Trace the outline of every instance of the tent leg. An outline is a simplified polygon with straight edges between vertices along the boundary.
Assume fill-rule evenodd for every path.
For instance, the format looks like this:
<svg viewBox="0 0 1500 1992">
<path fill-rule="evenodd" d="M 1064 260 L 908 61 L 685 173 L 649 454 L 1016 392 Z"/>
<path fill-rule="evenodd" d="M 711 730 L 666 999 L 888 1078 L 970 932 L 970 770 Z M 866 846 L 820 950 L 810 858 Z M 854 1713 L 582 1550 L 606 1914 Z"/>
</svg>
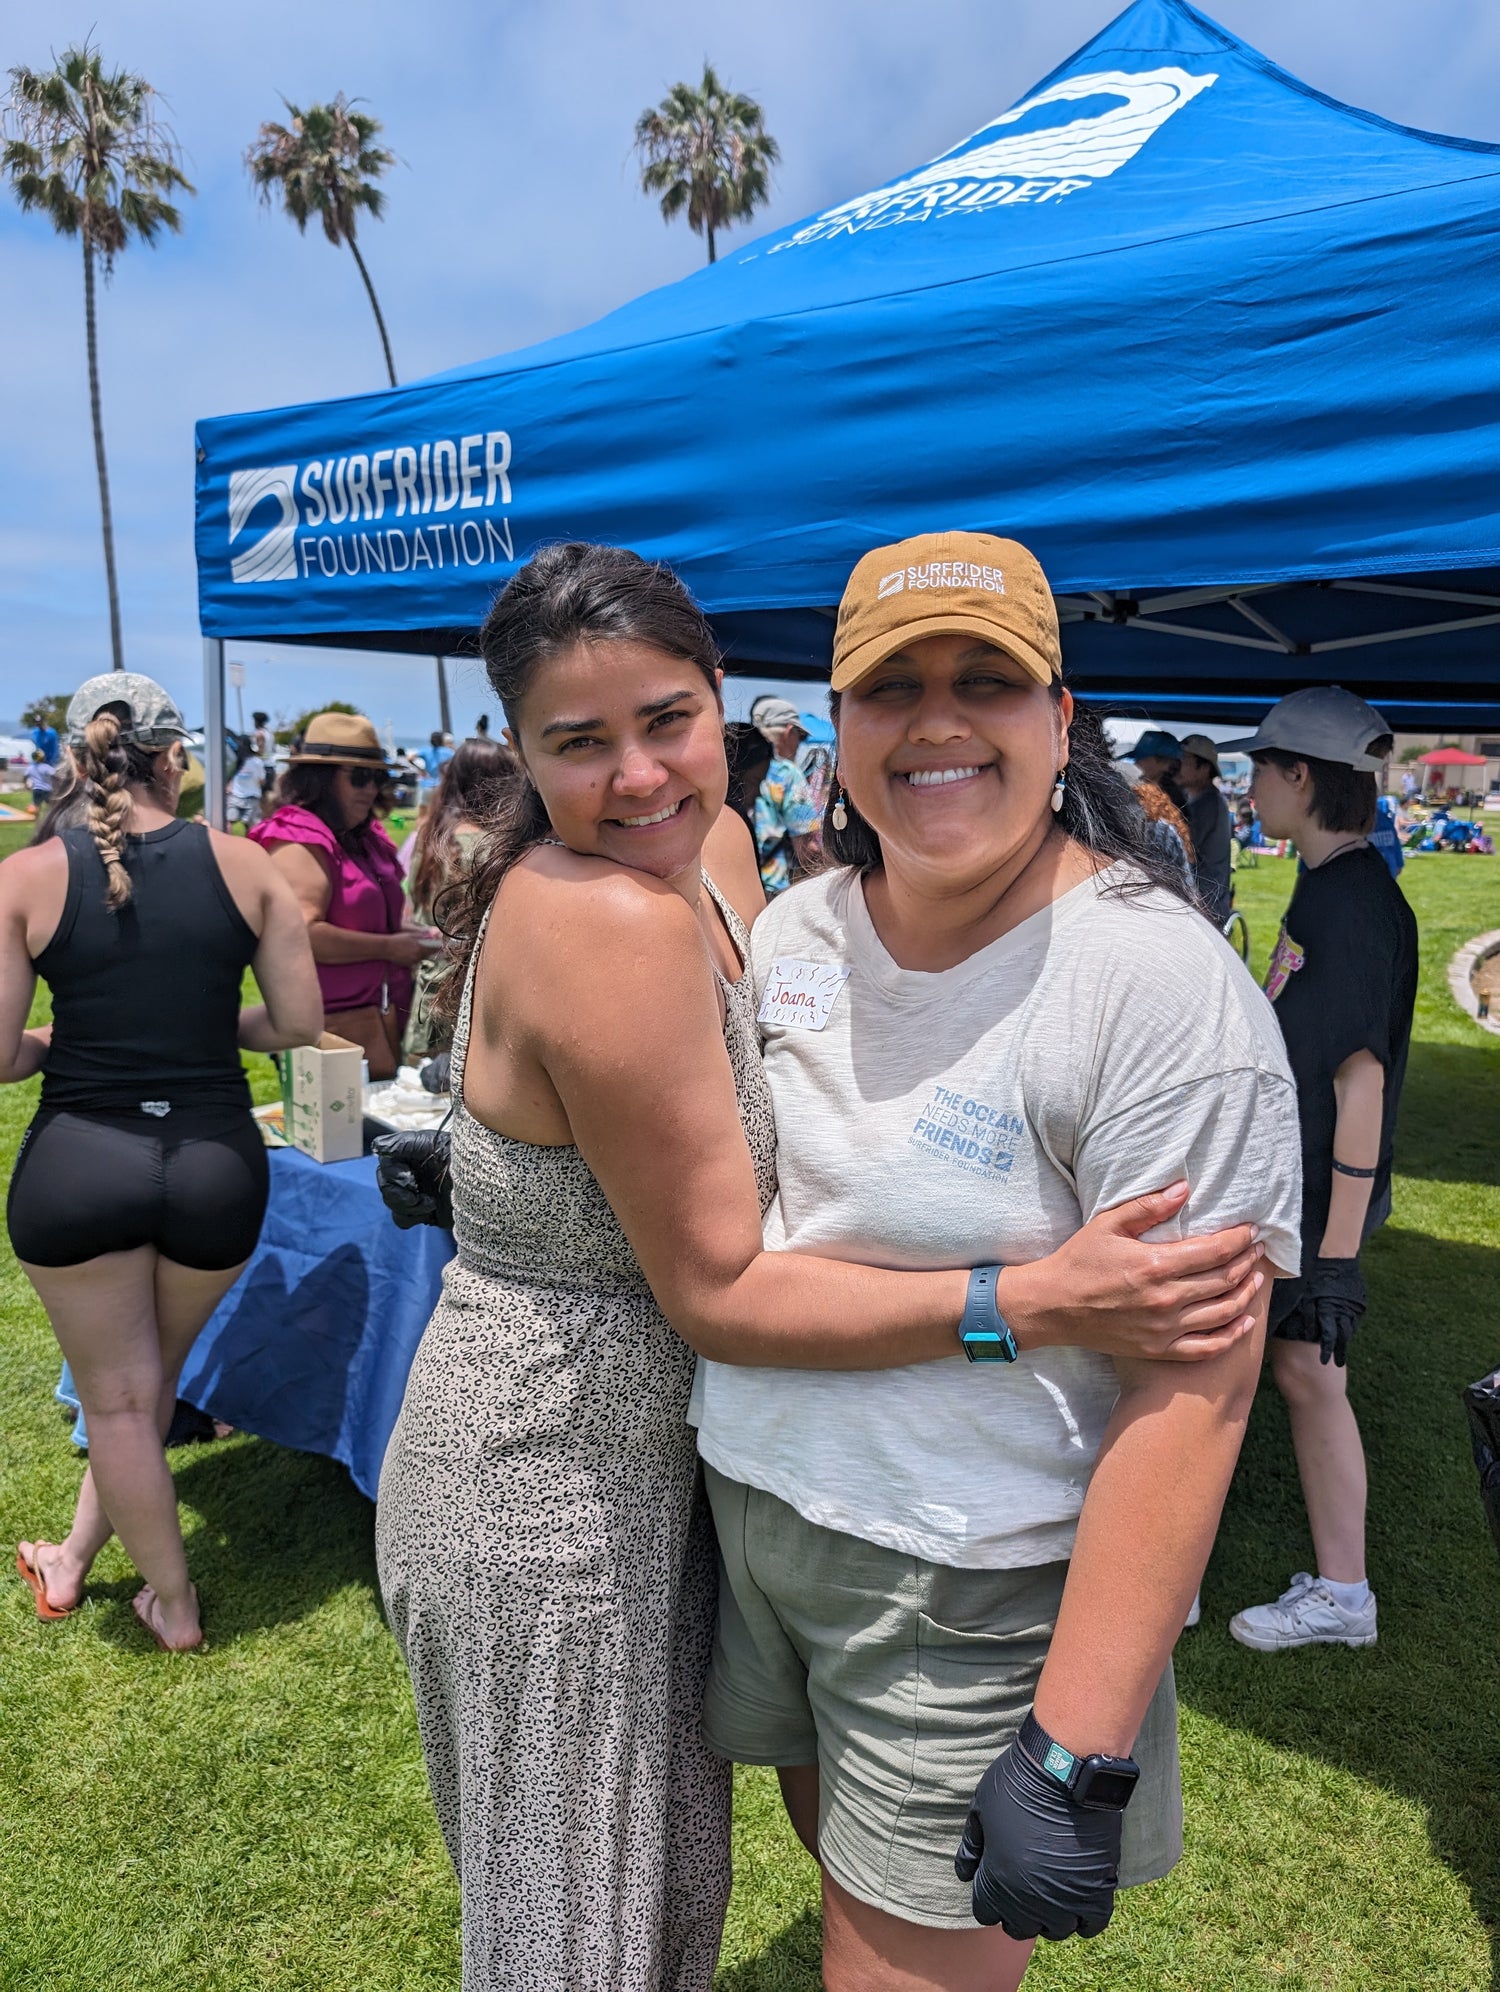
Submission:
<svg viewBox="0 0 1500 1992">
<path fill-rule="evenodd" d="M 448 734 L 452 732 L 451 711 L 444 656 L 439 654 L 435 659 L 436 666 L 440 712 L 440 725 L 443 733 Z"/>
<path fill-rule="evenodd" d="M 205 798 L 205 815 L 210 826 L 222 830 L 226 825 L 225 762 L 225 706 L 224 639 L 204 638 L 205 758 L 206 779 Z"/>
</svg>

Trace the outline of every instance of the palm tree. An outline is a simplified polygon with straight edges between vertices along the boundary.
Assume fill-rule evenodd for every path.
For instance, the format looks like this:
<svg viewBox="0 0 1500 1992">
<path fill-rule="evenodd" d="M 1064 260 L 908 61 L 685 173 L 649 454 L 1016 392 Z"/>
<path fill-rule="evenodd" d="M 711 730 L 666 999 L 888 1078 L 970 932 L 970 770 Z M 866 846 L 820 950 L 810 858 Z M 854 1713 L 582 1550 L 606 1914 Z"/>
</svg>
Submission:
<svg viewBox="0 0 1500 1992">
<path fill-rule="evenodd" d="M 381 340 L 390 386 L 399 385 L 389 338 L 376 292 L 357 242 L 357 218 L 361 208 L 376 220 L 384 214 L 385 194 L 375 183 L 396 161 L 396 154 L 374 143 L 383 127 L 379 120 L 353 108 L 342 91 L 328 104 L 312 104 L 304 111 L 283 98 L 290 124 L 264 121 L 244 160 L 261 201 L 268 207 L 279 189 L 284 209 L 303 233 L 312 217 L 319 218 L 326 238 L 334 247 L 348 245 L 364 284 Z M 441 725 L 445 733 L 452 729 L 444 659 L 436 657 Z"/>
<path fill-rule="evenodd" d="M 89 42 L 67 49 L 49 72 L 14 66 L 5 111 L 3 165 L 22 210 L 43 212 L 59 234 L 82 238 L 87 348 L 93 432 L 100 497 L 114 669 L 125 668 L 99 376 L 96 307 L 96 264 L 108 282 L 117 256 L 135 239 L 153 245 L 163 228 L 180 233 L 181 217 L 168 195 L 195 191 L 179 167 L 180 153 L 170 129 L 155 115 L 155 92 L 145 78 L 122 69 L 106 73 L 99 50 Z"/>
<path fill-rule="evenodd" d="M 699 87 L 678 82 L 657 107 L 642 113 L 635 127 L 635 147 L 642 160 L 641 187 L 644 193 L 660 196 L 661 215 L 668 223 L 685 210 L 691 231 L 706 236 L 708 263 L 716 261 L 716 232 L 748 217 L 769 199 L 769 170 L 780 158 L 778 143 L 765 130 L 762 108 L 747 96 L 725 90 L 707 60 Z"/>
<path fill-rule="evenodd" d="M 379 220 L 386 198 L 375 182 L 395 161 L 395 154 L 373 143 L 383 127 L 379 121 L 353 108 L 342 91 L 328 104 L 313 104 L 303 111 L 283 98 L 291 124 L 264 121 L 244 160 L 261 201 L 269 207 L 278 189 L 286 212 L 304 233 L 310 218 L 317 217 L 330 244 L 349 247 L 366 289 L 382 343 L 390 386 L 398 385 L 390 344 L 374 286 L 358 246 L 356 224 L 360 209 Z"/>
</svg>

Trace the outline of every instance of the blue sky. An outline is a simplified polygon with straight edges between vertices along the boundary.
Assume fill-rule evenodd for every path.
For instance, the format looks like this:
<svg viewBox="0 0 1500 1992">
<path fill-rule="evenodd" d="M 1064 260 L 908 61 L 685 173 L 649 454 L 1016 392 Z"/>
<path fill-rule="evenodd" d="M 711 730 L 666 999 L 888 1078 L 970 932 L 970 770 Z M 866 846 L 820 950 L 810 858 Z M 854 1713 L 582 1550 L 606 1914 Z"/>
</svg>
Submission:
<svg viewBox="0 0 1500 1992">
<path fill-rule="evenodd" d="M 199 195 L 186 202 L 183 237 L 125 255 L 99 309 L 103 384 L 128 664 L 163 679 L 195 720 L 203 704 L 192 551 L 192 430 L 198 416 L 340 395 L 383 383 L 379 342 L 352 259 L 255 204 L 240 159 L 261 118 L 342 89 L 380 116 L 402 164 L 388 177 L 389 217 L 361 235 L 404 379 L 545 339 L 697 266 L 705 252 L 683 224 L 668 229 L 637 187 L 629 148 L 635 116 L 710 56 L 726 80 L 760 99 L 784 153 L 766 226 L 790 222 L 937 154 L 1016 99 L 1118 11 L 1105 0 L 952 0 L 937 14 L 843 0 L 763 0 L 754 10 L 710 0 L 604 5 L 601 0 L 431 0 L 421 11 L 392 0 L 261 0 L 253 10 L 204 7 L 199 0 L 37 0 L 5 13 L 0 62 L 37 64 L 91 28 L 108 58 L 144 72 L 165 97 Z M 0 194 L 0 381 L 0 726 L 35 692 L 67 689 L 108 664 L 108 634 L 87 401 L 79 251 Z M 1444 0 L 1220 0 L 1216 17 L 1305 80 L 1347 101 L 1428 129 L 1500 141 L 1500 8 Z M 245 646 L 246 703 L 277 711 L 347 696 L 407 737 L 437 723 L 432 666 L 415 659 Z M 478 664 L 452 665 L 457 725 L 492 705 Z"/>
</svg>

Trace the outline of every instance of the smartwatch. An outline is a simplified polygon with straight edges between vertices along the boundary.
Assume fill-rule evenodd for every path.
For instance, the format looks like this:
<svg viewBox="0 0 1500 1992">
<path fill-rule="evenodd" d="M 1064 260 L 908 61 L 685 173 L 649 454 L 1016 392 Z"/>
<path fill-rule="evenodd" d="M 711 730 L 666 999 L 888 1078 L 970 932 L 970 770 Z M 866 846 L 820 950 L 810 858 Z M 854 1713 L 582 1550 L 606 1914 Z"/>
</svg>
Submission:
<svg viewBox="0 0 1500 1992">
<path fill-rule="evenodd" d="M 964 1353 L 969 1362 L 993 1362 L 1012 1363 L 1018 1359 L 1019 1351 L 1010 1327 L 999 1311 L 996 1296 L 999 1264 L 974 1268 L 969 1276 L 965 1305 L 957 1333 Z"/>
<path fill-rule="evenodd" d="M 1049 1736 L 1029 1711 L 1017 1738 L 1017 1745 L 1045 1775 L 1062 1788 L 1079 1809 L 1099 1811 L 1122 1811 L 1130 1801 L 1140 1775 L 1139 1765 L 1131 1758 L 1094 1753 L 1080 1759 Z"/>
</svg>

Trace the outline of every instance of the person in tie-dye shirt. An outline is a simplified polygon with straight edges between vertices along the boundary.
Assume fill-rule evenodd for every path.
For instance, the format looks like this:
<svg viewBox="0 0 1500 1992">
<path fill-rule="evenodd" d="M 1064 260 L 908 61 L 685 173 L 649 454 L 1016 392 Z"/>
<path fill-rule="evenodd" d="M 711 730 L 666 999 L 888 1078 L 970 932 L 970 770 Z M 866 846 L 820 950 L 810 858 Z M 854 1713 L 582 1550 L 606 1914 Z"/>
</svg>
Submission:
<svg viewBox="0 0 1500 1992">
<path fill-rule="evenodd" d="M 799 766 L 796 753 L 807 735 L 797 712 L 788 702 L 768 694 L 758 697 L 751 706 L 751 722 L 772 748 L 772 760 L 755 804 L 754 831 L 763 884 L 769 898 L 786 889 L 796 876 L 814 869 L 820 856 L 823 810 L 826 798 L 818 799 Z"/>
</svg>

